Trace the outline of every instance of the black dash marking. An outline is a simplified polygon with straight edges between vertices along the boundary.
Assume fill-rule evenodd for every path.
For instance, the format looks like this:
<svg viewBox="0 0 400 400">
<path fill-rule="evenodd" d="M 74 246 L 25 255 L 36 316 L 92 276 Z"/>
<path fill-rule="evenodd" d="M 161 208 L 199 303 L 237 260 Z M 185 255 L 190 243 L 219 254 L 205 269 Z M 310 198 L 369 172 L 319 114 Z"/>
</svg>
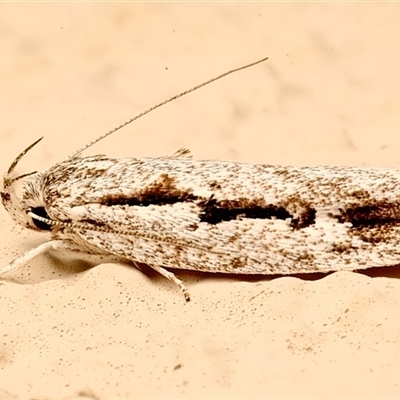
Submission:
<svg viewBox="0 0 400 400">
<path fill-rule="evenodd" d="M 259 199 L 251 200 L 244 198 L 237 200 L 226 200 L 218 201 L 212 197 L 206 201 L 202 201 L 198 204 L 202 209 L 200 217 L 200 221 L 215 224 L 240 218 L 269 219 L 275 218 L 283 220 L 292 219 L 291 224 L 294 229 L 300 229 L 310 225 L 315 222 L 316 211 L 310 207 L 297 218 L 293 218 L 293 215 L 284 207 L 271 204 L 267 205 L 263 199 Z"/>
<path fill-rule="evenodd" d="M 125 205 L 134 206 L 165 205 L 188 201 L 195 201 L 198 197 L 193 195 L 190 189 L 184 190 L 177 189 L 174 178 L 172 178 L 165 173 L 160 175 L 159 179 L 157 181 L 150 184 L 142 190 L 138 190 L 134 195 L 127 196 L 122 194 L 112 195 L 107 195 L 100 199 L 100 203 L 107 206 Z"/>
<path fill-rule="evenodd" d="M 350 222 L 354 228 L 372 227 L 376 226 L 400 224 L 400 202 L 377 201 L 375 202 L 366 202 L 361 205 L 358 204 L 350 206 L 345 209 L 338 209 L 342 213 L 336 219 L 341 223 Z"/>
</svg>

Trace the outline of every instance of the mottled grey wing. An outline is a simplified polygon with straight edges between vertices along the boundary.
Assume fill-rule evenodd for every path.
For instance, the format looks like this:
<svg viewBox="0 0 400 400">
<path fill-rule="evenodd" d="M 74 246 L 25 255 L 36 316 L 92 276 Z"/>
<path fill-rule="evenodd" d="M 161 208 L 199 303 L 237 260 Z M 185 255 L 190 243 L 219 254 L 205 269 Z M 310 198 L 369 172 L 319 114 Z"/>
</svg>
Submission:
<svg viewBox="0 0 400 400">
<path fill-rule="evenodd" d="M 321 272 L 396 264 L 400 261 L 399 240 L 400 215 L 399 196 L 399 172 L 395 170 L 340 167 L 318 167 L 310 168 L 280 167 L 234 163 L 161 158 L 155 159 L 114 159 L 86 158 L 86 171 L 69 169 L 69 180 L 53 185 L 64 194 L 48 203 L 47 209 L 50 217 L 74 224 L 64 231 L 78 242 L 84 241 L 104 251 L 151 265 L 215 272 L 257 274 L 285 274 L 307 272 Z"/>
</svg>

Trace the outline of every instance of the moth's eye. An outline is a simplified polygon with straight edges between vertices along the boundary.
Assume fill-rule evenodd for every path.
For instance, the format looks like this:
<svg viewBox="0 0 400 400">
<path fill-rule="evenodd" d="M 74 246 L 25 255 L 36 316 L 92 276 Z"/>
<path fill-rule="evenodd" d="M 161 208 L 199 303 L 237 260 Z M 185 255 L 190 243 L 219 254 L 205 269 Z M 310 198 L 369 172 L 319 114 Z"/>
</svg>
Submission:
<svg viewBox="0 0 400 400">
<path fill-rule="evenodd" d="M 39 229 L 42 230 L 46 230 L 48 231 L 52 229 L 52 226 L 44 222 L 32 218 L 32 221 L 35 226 Z M 32 208 L 31 211 L 32 213 L 44 218 L 49 219 L 50 219 L 44 207 L 34 207 L 36 208 Z"/>
</svg>

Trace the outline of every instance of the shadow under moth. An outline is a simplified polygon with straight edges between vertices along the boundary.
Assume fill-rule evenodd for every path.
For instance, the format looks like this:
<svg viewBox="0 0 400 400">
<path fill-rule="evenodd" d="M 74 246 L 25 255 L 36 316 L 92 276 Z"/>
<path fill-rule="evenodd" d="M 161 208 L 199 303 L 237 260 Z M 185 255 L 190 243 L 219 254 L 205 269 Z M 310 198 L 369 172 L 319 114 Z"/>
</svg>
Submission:
<svg viewBox="0 0 400 400">
<path fill-rule="evenodd" d="M 232 70 L 160 103 L 93 141 L 64 160 L 43 171 L 13 177 L 13 171 L 20 160 L 40 139 L 23 151 L 12 164 L 5 175 L 1 195 L 3 205 L 17 223 L 32 230 L 50 233 L 51 240 L 30 250 L 0 270 L 0 276 L 27 264 L 35 257 L 51 249 L 77 251 L 85 253 L 115 255 L 134 263 L 145 263 L 180 287 L 186 299 L 190 299 L 188 289 L 169 269 L 182 269 L 218 273 L 243 274 L 293 274 L 358 269 L 399 264 L 400 258 L 399 236 L 400 232 L 399 169 L 389 169 L 328 166 L 309 167 L 271 166 L 212 160 L 192 160 L 187 149 L 181 149 L 169 155 L 155 158 L 112 158 L 104 155 L 82 156 L 82 152 L 95 143 L 158 107 L 231 73 L 267 60 L 263 60 Z M 17 195 L 15 183 L 23 179 L 21 194 Z"/>
</svg>

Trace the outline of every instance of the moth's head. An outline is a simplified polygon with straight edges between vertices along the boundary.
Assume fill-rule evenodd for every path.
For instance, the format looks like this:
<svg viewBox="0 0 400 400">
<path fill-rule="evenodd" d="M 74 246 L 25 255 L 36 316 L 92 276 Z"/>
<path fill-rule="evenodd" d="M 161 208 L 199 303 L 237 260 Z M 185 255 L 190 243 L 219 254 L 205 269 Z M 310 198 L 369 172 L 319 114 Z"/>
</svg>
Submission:
<svg viewBox="0 0 400 400">
<path fill-rule="evenodd" d="M 15 221 L 24 227 L 38 231 L 48 230 L 52 229 L 49 225 L 32 217 L 32 213 L 41 217 L 49 218 L 43 206 L 43 201 L 40 189 L 42 178 L 42 173 L 36 171 L 18 176 L 13 176 L 13 171 L 23 156 L 43 138 L 40 138 L 26 149 L 14 160 L 3 179 L 3 190 L 0 191 L 1 199 L 4 207 Z M 18 195 L 17 190 L 17 186 L 23 178 L 21 193 Z"/>
</svg>

